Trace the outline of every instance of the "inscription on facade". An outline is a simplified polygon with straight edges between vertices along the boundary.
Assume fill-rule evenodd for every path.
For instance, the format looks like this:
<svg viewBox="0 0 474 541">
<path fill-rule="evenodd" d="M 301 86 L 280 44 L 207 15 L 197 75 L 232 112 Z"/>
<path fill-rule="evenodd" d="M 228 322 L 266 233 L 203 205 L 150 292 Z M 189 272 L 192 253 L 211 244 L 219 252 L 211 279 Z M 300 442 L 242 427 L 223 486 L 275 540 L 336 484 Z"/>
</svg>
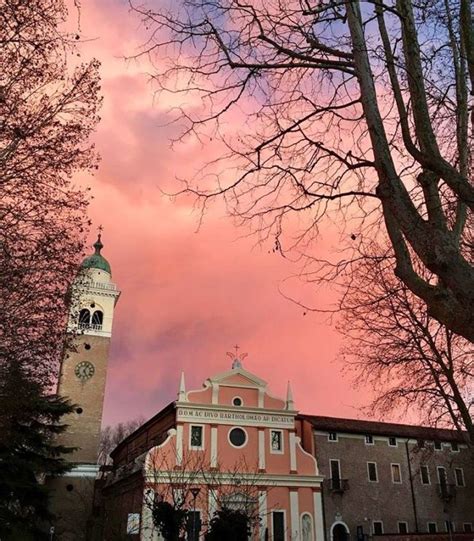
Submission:
<svg viewBox="0 0 474 541">
<path fill-rule="evenodd" d="M 177 412 L 178 421 L 190 422 L 194 421 L 202 423 L 232 424 L 236 423 L 255 426 L 258 425 L 281 426 L 288 428 L 294 426 L 294 417 L 275 414 L 259 413 L 239 411 L 230 411 L 180 408 L 179 408 Z"/>
</svg>

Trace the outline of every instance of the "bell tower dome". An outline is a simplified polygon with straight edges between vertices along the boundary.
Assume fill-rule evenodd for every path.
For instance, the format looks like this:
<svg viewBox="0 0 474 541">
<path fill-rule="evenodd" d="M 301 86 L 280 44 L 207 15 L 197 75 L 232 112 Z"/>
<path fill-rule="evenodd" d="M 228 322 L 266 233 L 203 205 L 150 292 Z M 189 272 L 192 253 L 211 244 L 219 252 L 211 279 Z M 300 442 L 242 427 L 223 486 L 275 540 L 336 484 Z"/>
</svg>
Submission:
<svg viewBox="0 0 474 541">
<path fill-rule="evenodd" d="M 79 448 L 76 452 L 65 457 L 76 464 L 84 464 L 96 465 L 102 419 L 109 350 L 112 333 L 114 310 L 121 292 L 112 280 L 112 273 L 110 264 L 101 253 L 103 246 L 100 232 L 94 246 L 94 253 L 84 259 L 73 287 L 73 299 L 68 322 L 68 332 L 73 334 L 73 349 L 65 356 L 61 367 L 58 386 L 58 393 L 68 398 L 77 405 L 75 411 L 66 421 L 68 429 L 61 437 L 61 444 Z"/>
</svg>

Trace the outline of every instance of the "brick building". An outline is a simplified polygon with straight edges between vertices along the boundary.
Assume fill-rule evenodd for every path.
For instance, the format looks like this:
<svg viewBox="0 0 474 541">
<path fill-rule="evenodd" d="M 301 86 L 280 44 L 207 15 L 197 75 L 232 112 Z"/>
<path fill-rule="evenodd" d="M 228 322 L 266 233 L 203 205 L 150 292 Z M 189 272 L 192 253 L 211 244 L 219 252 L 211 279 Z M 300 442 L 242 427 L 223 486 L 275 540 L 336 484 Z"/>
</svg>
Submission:
<svg viewBox="0 0 474 541">
<path fill-rule="evenodd" d="M 417 533 L 422 534 L 448 532 L 472 532 L 474 520 L 474 464 L 472 455 L 458 433 L 446 430 L 397 424 L 363 421 L 304 415 L 299 417 L 300 425 L 298 431 L 301 436 L 303 446 L 317 457 L 320 474 L 324 475 L 323 494 L 326 540 L 331 541 L 343 541 L 347 539 L 357 539 L 357 533 L 371 535 Z"/>
</svg>

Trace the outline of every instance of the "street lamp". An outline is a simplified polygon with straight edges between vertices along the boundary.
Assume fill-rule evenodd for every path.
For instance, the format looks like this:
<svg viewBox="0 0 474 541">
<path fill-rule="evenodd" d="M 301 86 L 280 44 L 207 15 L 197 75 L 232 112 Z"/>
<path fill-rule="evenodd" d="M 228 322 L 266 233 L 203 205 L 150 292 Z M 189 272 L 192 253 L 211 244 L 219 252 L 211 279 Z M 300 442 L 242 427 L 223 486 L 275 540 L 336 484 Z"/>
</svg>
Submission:
<svg viewBox="0 0 474 541">
<path fill-rule="evenodd" d="M 198 487 L 194 487 L 190 489 L 190 491 L 193 497 L 193 516 L 192 537 L 192 541 L 196 541 L 196 499 L 200 492 L 200 488 Z"/>
</svg>

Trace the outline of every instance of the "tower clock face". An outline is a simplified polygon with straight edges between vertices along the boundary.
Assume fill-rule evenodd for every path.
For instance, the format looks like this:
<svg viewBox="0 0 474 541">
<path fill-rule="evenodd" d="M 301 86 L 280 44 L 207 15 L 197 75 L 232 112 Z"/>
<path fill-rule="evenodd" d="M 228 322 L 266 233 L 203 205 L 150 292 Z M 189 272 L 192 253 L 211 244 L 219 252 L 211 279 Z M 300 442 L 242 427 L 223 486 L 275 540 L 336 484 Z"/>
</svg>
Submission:
<svg viewBox="0 0 474 541">
<path fill-rule="evenodd" d="M 75 369 L 75 373 L 76 377 L 82 381 L 86 381 L 90 379 L 94 375 L 95 369 L 92 363 L 86 361 L 82 361 L 76 365 Z"/>
</svg>

